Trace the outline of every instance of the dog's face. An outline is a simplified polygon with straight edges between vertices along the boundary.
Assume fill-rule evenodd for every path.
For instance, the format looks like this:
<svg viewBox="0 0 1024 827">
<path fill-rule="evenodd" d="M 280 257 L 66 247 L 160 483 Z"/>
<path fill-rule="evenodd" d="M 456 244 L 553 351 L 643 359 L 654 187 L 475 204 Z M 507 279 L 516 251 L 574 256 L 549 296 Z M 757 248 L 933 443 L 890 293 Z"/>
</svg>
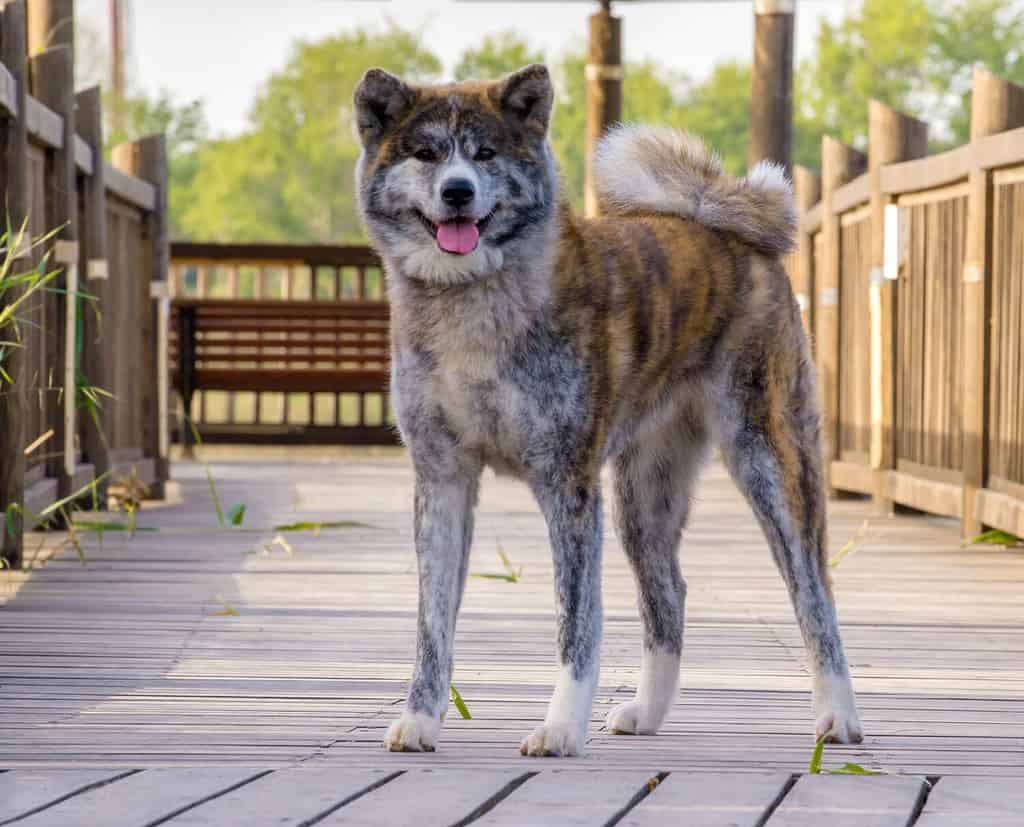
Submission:
<svg viewBox="0 0 1024 827">
<path fill-rule="evenodd" d="M 554 217 L 556 174 L 546 139 L 554 91 L 546 68 L 535 64 L 497 82 L 471 82 L 442 86 L 412 86 L 377 68 L 367 72 L 355 92 L 355 113 L 363 149 L 358 168 L 359 205 L 372 239 L 385 256 L 397 262 L 402 275 L 440 284 L 464 283 L 490 275 L 526 253 Z"/>
</svg>

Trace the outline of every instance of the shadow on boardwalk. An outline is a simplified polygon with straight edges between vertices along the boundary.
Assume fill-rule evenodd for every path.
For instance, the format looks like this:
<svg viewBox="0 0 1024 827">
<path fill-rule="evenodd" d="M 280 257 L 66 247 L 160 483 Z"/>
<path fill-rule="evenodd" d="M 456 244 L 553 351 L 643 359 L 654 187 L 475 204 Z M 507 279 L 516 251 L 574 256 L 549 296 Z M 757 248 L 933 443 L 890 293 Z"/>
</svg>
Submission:
<svg viewBox="0 0 1024 827">
<path fill-rule="evenodd" d="M 541 795 L 556 769 L 608 770 L 613 776 L 583 775 L 560 800 L 606 808 L 583 823 L 604 823 L 660 772 L 674 772 L 659 800 L 681 795 L 683 771 L 770 773 L 725 786 L 761 813 L 807 764 L 813 745 L 808 679 L 787 598 L 753 518 L 719 466 L 707 471 L 682 552 L 690 588 L 681 698 L 661 736 L 612 737 L 599 728 L 608 707 L 630 695 L 637 675 L 640 636 L 632 581 L 614 535 L 606 539 L 605 591 L 606 623 L 601 686 L 587 756 L 560 762 L 522 759 L 517 752 L 518 739 L 542 718 L 554 671 L 551 571 L 545 528 L 524 487 L 490 476 L 483 491 L 471 571 L 500 572 L 499 545 L 524 572 L 519 583 L 471 577 L 460 621 L 455 681 L 474 718 L 450 717 L 436 755 L 386 755 L 379 746 L 386 724 L 399 707 L 413 655 L 416 596 L 410 513 L 411 473 L 401 452 L 375 451 L 293 459 L 226 459 L 212 464 L 222 501 L 247 504 L 246 532 L 218 530 L 201 465 L 176 464 L 184 501 L 144 512 L 139 524 L 158 531 L 105 535 L 102 549 L 90 540 L 85 568 L 67 551 L 30 576 L 6 575 L 0 625 L 3 654 L 0 675 L 0 768 L 76 767 L 87 785 L 123 769 L 217 765 L 217 770 L 190 775 L 219 790 L 251 778 L 262 769 L 320 767 L 335 799 L 346 782 L 356 793 L 402 769 L 461 767 L 450 801 L 481 803 L 528 772 L 545 771 L 512 795 Z M 857 535 L 862 541 L 835 569 L 836 591 L 867 737 L 863 746 L 827 748 L 825 766 L 853 762 L 917 776 L 1024 776 L 1024 620 L 1021 609 L 1024 555 L 1000 549 L 962 549 L 953 522 L 921 516 L 866 521 L 867 504 L 843 500 L 831 508 L 832 552 Z M 873 796 L 894 784 L 895 807 L 909 811 L 918 800 L 920 781 L 842 778 L 828 784 L 875 783 Z M 264 553 L 278 523 L 349 520 L 362 525 L 285 535 L 291 554 L 280 543 Z M 786 796 L 783 810 L 811 789 L 805 778 Z M 145 772 L 116 782 L 146 788 L 155 784 Z M 413 787 L 424 777 L 414 772 L 388 783 Z M 711 796 L 716 775 L 696 789 Z"/>
</svg>

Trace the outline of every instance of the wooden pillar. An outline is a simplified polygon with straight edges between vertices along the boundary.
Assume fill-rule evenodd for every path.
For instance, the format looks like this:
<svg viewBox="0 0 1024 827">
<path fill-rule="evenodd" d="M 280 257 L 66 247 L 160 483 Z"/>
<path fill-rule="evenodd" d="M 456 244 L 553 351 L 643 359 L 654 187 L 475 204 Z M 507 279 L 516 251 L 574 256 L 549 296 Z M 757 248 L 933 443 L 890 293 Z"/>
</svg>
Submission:
<svg viewBox="0 0 1024 827">
<path fill-rule="evenodd" d="M 53 346 L 54 382 L 63 389 L 54 415 L 56 456 L 48 463 L 48 475 L 58 480 L 58 496 L 70 495 L 76 467 L 77 412 L 76 407 L 76 351 L 75 344 L 77 292 L 77 215 L 78 211 L 74 143 L 75 133 L 72 50 L 60 44 L 32 56 L 30 63 L 34 96 L 63 119 L 62 146 L 52 151 L 52 166 L 48 177 L 46 213 L 48 227 L 56 229 L 53 260 L 60 270 L 54 284 L 58 291 L 55 295 L 56 316 L 49 319 L 53 324 L 51 342 Z M 32 48 L 30 28 L 30 54 Z"/>
<path fill-rule="evenodd" d="M 12 0 L 4 6 L 0 15 L 0 58 L 15 81 L 15 113 L 0 113 L 0 161 L 3 185 L 0 194 L 6 207 L 6 220 L 15 234 L 25 225 L 28 214 L 27 153 L 27 122 L 24 116 L 27 91 L 27 43 L 24 0 Z M 0 519 L 5 523 L 0 528 L 0 557 L 7 566 L 18 569 L 22 564 L 22 517 L 15 511 L 10 512 L 10 528 L 4 519 L 9 506 L 24 503 L 25 454 L 26 380 L 23 355 L 20 348 L 10 348 L 4 362 L 4 367 L 14 381 L 13 387 L 0 382 L 0 429 L 4 442 L 0 452 Z M 15 288 L 6 292 L 0 302 L 15 301 L 23 290 Z M 13 341 L 14 330 L 0 331 L 0 342 L 6 335 Z M 27 263 L 27 259 L 19 258 L 15 264 Z"/>
<path fill-rule="evenodd" d="M 969 173 L 969 184 L 962 302 L 963 312 L 963 476 L 963 514 L 962 527 L 965 538 L 973 537 L 983 529 L 976 515 L 977 492 L 986 485 L 988 473 L 988 445 L 991 349 L 991 239 L 992 187 L 990 173 L 978 165 Z M 1024 126 L 1024 88 L 998 77 L 981 66 L 974 66 L 971 120 L 971 142 L 996 133 Z"/>
<path fill-rule="evenodd" d="M 817 295 L 815 305 L 816 352 L 822 407 L 826 481 L 830 478 L 832 460 L 838 457 L 838 401 L 839 325 L 840 230 L 839 216 L 833 211 L 833 196 L 836 189 L 861 174 L 866 166 L 866 158 L 864 154 L 828 135 L 822 137 L 822 216 L 823 254 L 816 280 Z M 830 494 L 834 492 L 829 484 Z"/>
<path fill-rule="evenodd" d="M 81 233 L 83 242 L 80 258 L 80 271 L 86 280 L 83 289 L 91 298 L 82 308 L 82 359 L 84 372 L 91 384 L 108 391 L 112 390 L 111 356 L 112 340 L 103 327 L 113 323 L 108 295 L 107 234 L 101 91 L 97 85 L 76 94 L 76 124 L 80 137 L 88 143 L 91 151 L 93 171 L 84 181 L 84 226 Z M 85 459 L 93 465 L 95 475 L 98 479 L 110 470 L 109 442 L 103 412 L 99 412 L 96 422 L 89 414 L 82 415 L 81 428 Z M 107 486 L 105 478 L 97 490 L 99 502 L 105 502 Z M 105 407 L 108 411 L 113 403 L 108 401 Z"/>
<path fill-rule="evenodd" d="M 118 147 L 114 155 L 115 165 L 123 171 L 148 182 L 155 187 L 156 202 L 146 221 L 151 309 L 143 321 L 146 357 L 143 361 L 143 375 L 139 378 L 143 385 L 143 453 L 154 460 L 155 472 L 150 494 L 155 500 L 165 497 L 165 484 L 169 477 L 168 446 L 169 441 L 168 422 L 169 408 L 168 343 L 169 301 L 168 278 L 170 263 L 168 216 L 168 163 L 165 136 L 153 135 Z"/>
<path fill-rule="evenodd" d="M 795 0 L 755 0 L 755 36 L 751 94 L 751 128 L 748 158 L 750 167 L 761 160 L 770 160 L 780 164 L 789 172 L 791 168 L 793 107 L 794 18 Z"/>
<path fill-rule="evenodd" d="M 801 310 L 801 318 L 805 329 L 810 336 L 814 330 L 815 287 L 813 235 L 798 229 L 793 278 L 793 288 Z M 799 214 L 801 218 L 821 200 L 821 179 L 812 169 L 797 165 L 793 171 L 795 197 Z"/>
<path fill-rule="evenodd" d="M 593 174 L 593 158 L 596 145 L 607 128 L 622 119 L 622 90 L 623 74 L 621 44 L 621 19 L 611 15 L 610 0 L 602 0 L 601 9 L 589 18 L 589 39 L 588 61 L 586 65 L 587 113 L 585 175 L 585 215 L 597 216 L 598 210 Z"/>
<path fill-rule="evenodd" d="M 926 123 L 895 110 L 875 100 L 869 102 L 869 147 L 868 156 L 871 220 L 869 298 L 871 355 L 870 364 L 871 388 L 871 418 L 870 459 L 874 477 L 873 496 L 875 514 L 891 514 L 893 505 L 888 493 L 888 472 L 895 467 L 895 389 L 897 272 L 885 273 L 885 233 L 894 229 L 886 226 L 886 206 L 892 199 L 884 195 L 881 188 L 882 165 L 924 157 L 928 149 L 928 128 Z"/>
<path fill-rule="evenodd" d="M 74 0 L 28 0 L 28 17 L 27 24 L 29 53 L 34 55 L 56 46 L 67 46 L 71 51 L 72 65 L 74 61 Z"/>
</svg>

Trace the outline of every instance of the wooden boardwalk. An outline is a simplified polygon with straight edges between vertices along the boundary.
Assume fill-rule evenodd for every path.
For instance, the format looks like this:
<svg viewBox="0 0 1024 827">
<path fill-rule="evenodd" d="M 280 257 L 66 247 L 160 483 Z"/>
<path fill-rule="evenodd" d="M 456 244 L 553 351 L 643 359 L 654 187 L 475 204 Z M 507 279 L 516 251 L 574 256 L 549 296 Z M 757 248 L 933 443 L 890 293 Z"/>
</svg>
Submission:
<svg viewBox="0 0 1024 827">
<path fill-rule="evenodd" d="M 437 754 L 392 756 L 379 747 L 385 727 L 399 708 L 413 657 L 416 591 L 410 520 L 411 477 L 403 454 L 379 450 L 280 458 L 214 460 L 212 470 L 224 508 L 246 503 L 245 531 L 219 530 L 201 465 L 177 463 L 182 500 L 142 512 L 134 539 L 117 532 L 87 539 L 85 567 L 66 549 L 29 574 L 0 574 L 0 768 L 0 824 L 61 825 L 451 824 L 808 825 L 1024 825 L 1024 554 L 995 548 L 961 548 L 954 522 L 919 515 L 869 520 L 862 501 L 832 503 L 832 551 L 856 536 L 859 542 L 834 570 L 840 611 L 867 737 L 863 746 L 826 748 L 825 767 L 854 762 L 898 775 L 880 777 L 804 776 L 813 746 L 808 677 L 786 594 L 754 520 L 719 467 L 708 469 L 682 553 L 689 591 L 681 697 L 662 734 L 655 737 L 610 736 L 600 728 L 606 710 L 631 694 L 638 667 L 640 634 L 631 579 L 614 535 L 606 539 L 605 590 L 606 624 L 601 684 L 587 756 L 570 760 L 520 758 L 517 743 L 543 715 L 554 672 L 551 572 L 545 528 L 525 489 L 510 481 L 488 478 L 483 492 L 471 572 L 500 573 L 499 546 L 523 572 L 519 582 L 471 577 L 457 634 L 455 682 L 474 717 L 463 721 L 452 708 Z M 265 553 L 279 523 L 338 520 L 359 524 L 320 532 L 291 532 Z"/>
</svg>

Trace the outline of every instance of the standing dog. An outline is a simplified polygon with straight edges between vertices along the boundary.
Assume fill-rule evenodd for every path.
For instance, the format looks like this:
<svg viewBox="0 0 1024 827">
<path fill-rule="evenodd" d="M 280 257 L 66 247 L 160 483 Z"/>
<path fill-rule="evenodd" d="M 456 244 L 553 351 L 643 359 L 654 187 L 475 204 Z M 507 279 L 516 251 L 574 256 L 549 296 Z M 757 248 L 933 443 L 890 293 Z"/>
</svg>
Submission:
<svg viewBox="0 0 1024 827">
<path fill-rule="evenodd" d="M 369 234 L 387 267 L 392 314 L 392 403 L 415 469 L 415 539 L 420 585 L 416 663 L 405 709 L 384 738 L 388 750 L 434 750 L 447 707 L 456 616 L 466 578 L 479 476 L 485 464 L 528 483 L 548 523 L 554 563 L 559 673 L 545 721 L 521 742 L 523 755 L 575 755 L 583 750 L 598 679 L 601 637 L 602 465 L 613 462 L 615 520 L 638 586 L 644 635 L 640 679 L 635 698 L 610 712 L 607 727 L 618 733 L 655 733 L 678 693 L 686 588 L 676 556 L 697 475 L 714 430 L 729 468 L 763 528 L 792 600 L 812 668 L 817 733 L 845 743 L 862 737 L 836 617 L 825 559 L 825 503 L 815 378 L 791 288 L 778 258 L 793 244 L 795 213 L 789 184 L 778 167 L 761 163 L 744 179 L 731 178 L 699 140 L 674 130 L 622 126 L 605 137 L 596 154 L 596 177 L 604 218 L 580 220 L 562 198 L 547 135 L 554 92 L 546 68 L 532 65 L 498 82 L 414 87 L 380 70 L 367 71 L 354 96 L 362 153 L 358 166 L 359 206 Z"/>
</svg>

